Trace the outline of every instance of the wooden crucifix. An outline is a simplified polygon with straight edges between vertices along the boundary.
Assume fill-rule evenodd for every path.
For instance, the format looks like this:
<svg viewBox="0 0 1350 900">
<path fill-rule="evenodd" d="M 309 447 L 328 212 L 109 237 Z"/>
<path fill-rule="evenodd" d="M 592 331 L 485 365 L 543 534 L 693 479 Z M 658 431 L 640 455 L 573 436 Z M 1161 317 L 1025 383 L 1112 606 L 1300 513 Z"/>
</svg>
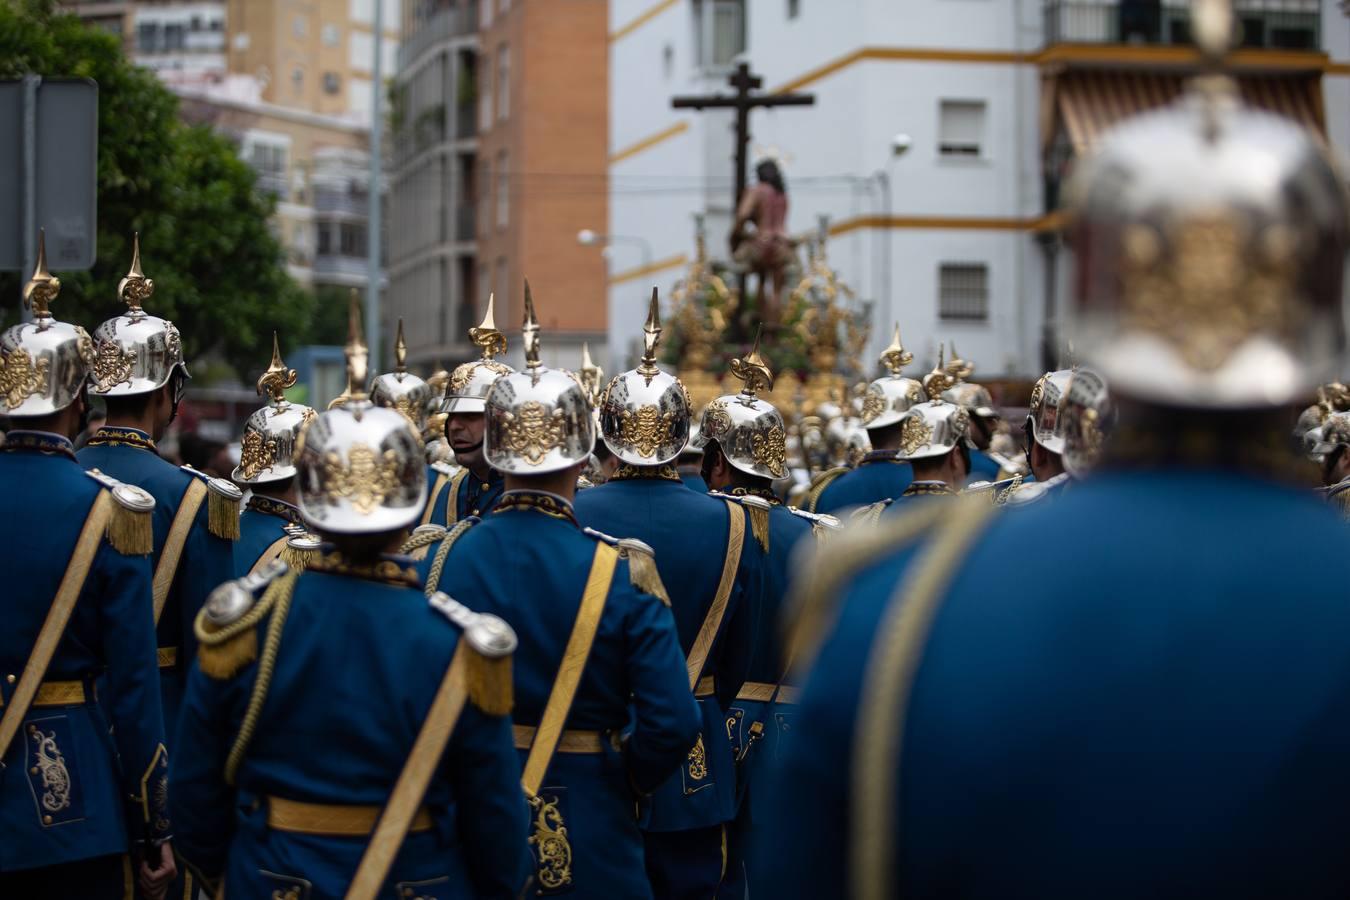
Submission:
<svg viewBox="0 0 1350 900">
<path fill-rule="evenodd" d="M 815 95 L 786 93 L 752 95 L 751 91 L 762 87 L 763 77 L 751 74 L 749 64 L 741 61 L 727 83 L 737 91 L 734 95 L 714 94 L 699 96 L 678 96 L 672 98 L 672 107 L 700 110 L 712 108 L 731 108 L 736 110 L 736 126 L 735 184 L 731 207 L 734 212 L 747 184 L 748 150 L 750 140 L 749 113 L 754 108 L 769 108 L 779 106 L 806 106 L 815 104 Z"/>
<path fill-rule="evenodd" d="M 728 79 L 728 84 L 735 90 L 735 94 L 714 94 L 699 96 L 678 96 L 672 98 L 672 108 L 700 110 L 715 108 L 730 108 L 736 111 L 735 135 L 736 141 L 734 181 L 731 209 L 734 217 L 747 187 L 748 151 L 750 141 L 749 116 L 752 109 L 782 106 L 806 106 L 814 104 L 815 95 L 786 93 L 770 94 L 751 94 L 763 86 L 763 78 L 752 74 L 748 63 L 740 62 Z M 744 337 L 739 316 L 731 324 L 730 340 L 739 341 Z M 739 297 L 747 298 L 747 276 L 743 271 L 739 278 Z M 757 269 L 760 279 L 760 291 L 762 304 L 766 280 L 771 276 L 768 272 Z M 785 266 L 776 267 L 775 284 L 780 280 Z M 773 295 L 772 302 L 776 310 L 780 298 Z M 769 327 L 776 328 L 776 322 L 772 322 Z"/>
</svg>

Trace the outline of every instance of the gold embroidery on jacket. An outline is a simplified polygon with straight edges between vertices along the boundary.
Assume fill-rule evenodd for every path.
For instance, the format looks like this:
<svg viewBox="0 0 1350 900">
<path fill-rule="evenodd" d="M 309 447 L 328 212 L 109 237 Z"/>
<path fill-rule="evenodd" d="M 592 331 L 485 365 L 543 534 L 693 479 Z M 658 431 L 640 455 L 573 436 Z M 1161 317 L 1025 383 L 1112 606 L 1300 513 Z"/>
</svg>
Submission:
<svg viewBox="0 0 1350 900">
<path fill-rule="evenodd" d="M 533 832 L 527 841 L 535 850 L 537 876 L 540 888 L 544 890 L 555 890 L 572 883 L 572 853 L 566 825 L 559 809 L 557 797 L 547 802 L 541 795 L 528 798 L 534 815 Z"/>
<path fill-rule="evenodd" d="M 71 781 L 63 755 L 57 744 L 55 731 L 45 733 L 33 725 L 29 725 L 30 736 L 35 744 L 35 774 L 40 773 L 44 790 L 41 800 L 42 808 L 49 813 L 56 813 L 70 806 Z"/>
<path fill-rule="evenodd" d="M 696 743 L 689 752 L 687 766 L 689 777 L 694 780 L 702 780 L 707 778 L 708 774 L 706 751 L 701 733 Z"/>
</svg>

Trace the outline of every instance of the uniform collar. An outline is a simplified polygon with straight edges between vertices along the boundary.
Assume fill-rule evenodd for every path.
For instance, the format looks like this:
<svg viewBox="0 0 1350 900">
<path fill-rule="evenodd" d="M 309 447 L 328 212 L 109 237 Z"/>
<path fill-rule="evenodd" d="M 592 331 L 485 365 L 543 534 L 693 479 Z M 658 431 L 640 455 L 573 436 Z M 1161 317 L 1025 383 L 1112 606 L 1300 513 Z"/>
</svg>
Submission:
<svg viewBox="0 0 1350 900">
<path fill-rule="evenodd" d="M 641 480 L 666 480 L 678 482 L 683 482 L 678 471 L 673 465 L 668 464 L 656 466 L 638 466 L 622 462 L 608 481 Z"/>
<path fill-rule="evenodd" d="M 505 492 L 497 502 L 493 509 L 494 513 L 510 511 L 526 511 L 540 513 L 558 519 L 570 522 L 579 527 L 579 523 L 575 517 L 572 503 L 562 496 L 549 492 L 518 489 Z"/>
<path fill-rule="evenodd" d="M 866 454 L 858 464 L 860 466 L 880 462 L 901 463 L 906 462 L 898 458 L 899 450 L 873 450 Z"/>
<path fill-rule="evenodd" d="M 254 511 L 283 518 L 294 524 L 303 524 L 298 508 L 292 504 L 272 497 L 256 494 L 251 495 L 247 503 L 247 508 Z"/>
<path fill-rule="evenodd" d="M 5 435 L 3 444 L 0 448 L 6 451 L 27 451 L 63 455 L 75 461 L 74 447 L 72 442 L 64 436 L 49 432 L 32 430 L 14 429 Z"/>
<path fill-rule="evenodd" d="M 776 506 L 781 505 L 781 501 L 775 493 L 769 488 L 741 487 L 738 486 L 722 492 L 728 495 L 737 497 L 752 496 L 761 498 Z"/>
<path fill-rule="evenodd" d="M 415 566 L 409 558 L 397 555 L 381 554 L 374 562 L 358 564 L 347 560 L 342 553 L 331 544 L 324 544 L 312 559 L 306 561 L 304 572 L 316 572 L 358 578 L 384 584 L 417 588 L 423 587 Z"/>
<path fill-rule="evenodd" d="M 109 426 L 105 425 L 96 430 L 87 443 L 88 446 L 129 446 L 149 451 L 157 454 L 157 446 L 149 434 L 138 429 L 121 426 Z"/>
<path fill-rule="evenodd" d="M 955 491 L 944 482 L 938 481 L 925 480 L 912 482 L 900 496 L 937 495 L 954 495 Z"/>
</svg>

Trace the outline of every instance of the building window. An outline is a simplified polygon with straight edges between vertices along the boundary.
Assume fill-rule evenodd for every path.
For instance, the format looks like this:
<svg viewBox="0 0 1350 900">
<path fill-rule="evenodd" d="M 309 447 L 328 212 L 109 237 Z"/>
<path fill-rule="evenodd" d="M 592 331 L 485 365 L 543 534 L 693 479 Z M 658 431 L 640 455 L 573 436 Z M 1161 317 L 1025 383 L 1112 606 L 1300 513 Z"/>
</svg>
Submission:
<svg viewBox="0 0 1350 900">
<path fill-rule="evenodd" d="M 504 121 L 509 116 L 510 90 L 510 56 L 509 47 L 505 44 L 501 44 L 497 52 L 497 82 L 496 86 L 497 98 L 497 118 Z"/>
<path fill-rule="evenodd" d="M 252 144 L 248 158 L 252 167 L 261 174 L 276 175 L 283 175 L 287 167 L 287 149 L 284 145 L 260 142 L 256 142 Z"/>
<path fill-rule="evenodd" d="M 982 101 L 942 100 L 940 106 L 938 153 L 942 156 L 961 156 L 978 157 L 982 155 L 982 144 L 985 128 L 986 104 Z"/>
<path fill-rule="evenodd" d="M 317 232 L 317 254 L 322 256 L 332 253 L 332 247 L 329 224 L 321 222 L 318 226 Z"/>
<path fill-rule="evenodd" d="M 787 18 L 790 20 L 798 18 L 800 11 L 800 0 L 787 0 Z"/>
<path fill-rule="evenodd" d="M 480 57 L 479 72 L 479 131 L 485 131 L 491 128 L 493 113 L 493 84 L 490 54 L 485 53 Z"/>
<path fill-rule="evenodd" d="M 137 48 L 140 53 L 154 53 L 158 48 L 158 24 L 153 22 L 142 22 L 137 25 Z"/>
<path fill-rule="evenodd" d="M 180 51 L 186 48 L 186 30 L 183 24 L 181 23 L 167 23 L 164 28 L 164 49 L 170 51 Z"/>
<path fill-rule="evenodd" d="M 293 36 L 298 39 L 302 39 L 306 37 L 307 33 L 307 17 L 303 15 L 298 15 L 293 18 L 292 29 Z"/>
<path fill-rule="evenodd" d="M 324 45 L 330 47 L 335 47 L 339 45 L 340 41 L 340 31 L 338 26 L 330 23 L 323 26 L 321 32 L 321 39 Z"/>
<path fill-rule="evenodd" d="M 735 58 L 745 50 L 745 15 L 744 0 L 694 0 L 693 6 L 694 38 L 697 64 L 702 68 L 728 67 Z"/>
<path fill-rule="evenodd" d="M 361 258 L 365 257 L 367 252 L 367 231 L 365 225 L 356 223 L 339 223 L 339 251 L 341 256 Z"/>
<path fill-rule="evenodd" d="M 291 81 L 292 79 L 293 90 L 297 93 L 303 91 L 304 73 L 302 68 L 297 67 L 293 71 Z"/>
<path fill-rule="evenodd" d="M 479 215 L 479 234 L 484 235 L 488 233 L 491 221 L 489 216 L 492 184 L 491 175 L 492 162 L 486 158 L 481 161 L 479 191 L 476 199 Z"/>
<path fill-rule="evenodd" d="M 941 263 L 939 270 L 939 319 L 950 321 L 988 321 L 988 266 L 983 263 Z"/>
<path fill-rule="evenodd" d="M 508 224 L 509 214 L 509 175 L 507 170 L 508 158 L 506 151 L 499 151 L 496 158 L 496 224 L 498 228 L 503 228 Z"/>
<path fill-rule="evenodd" d="M 479 0 L 480 4 L 479 27 L 482 29 L 486 29 L 492 24 L 494 0 Z"/>
<path fill-rule="evenodd" d="M 509 293 L 506 257 L 500 257 L 496 260 L 494 280 L 497 310 L 502 310 L 508 307 L 507 300 Z"/>
<path fill-rule="evenodd" d="M 334 95 L 340 92 L 341 83 L 339 74 L 335 72 L 325 72 L 323 76 L 323 88 L 326 94 Z"/>
</svg>

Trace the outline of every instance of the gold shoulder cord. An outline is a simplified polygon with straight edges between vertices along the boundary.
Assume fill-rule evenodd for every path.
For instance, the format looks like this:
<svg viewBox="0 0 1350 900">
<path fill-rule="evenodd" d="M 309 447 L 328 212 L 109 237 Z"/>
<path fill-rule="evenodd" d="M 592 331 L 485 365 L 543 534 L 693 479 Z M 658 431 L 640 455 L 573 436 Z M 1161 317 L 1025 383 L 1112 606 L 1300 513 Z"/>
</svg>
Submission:
<svg viewBox="0 0 1350 900">
<path fill-rule="evenodd" d="M 154 573 L 152 593 L 153 597 L 154 621 L 158 624 L 177 570 L 181 555 L 198 510 L 208 491 L 206 484 L 196 477 L 192 477 L 173 520 Z"/>
<path fill-rule="evenodd" d="M 734 584 L 743 549 L 745 529 L 745 512 L 741 505 L 731 500 L 725 500 L 729 517 L 729 535 L 722 573 L 714 599 L 691 647 L 687 662 L 687 669 L 691 691 L 695 689 L 702 674 L 709 653 L 720 629 Z"/>
<path fill-rule="evenodd" d="M 269 585 L 262 601 L 265 606 L 271 609 L 271 617 L 254 684 L 238 735 L 227 757 L 224 772 L 224 781 L 233 788 L 239 766 L 256 729 L 261 710 L 269 689 L 279 649 L 280 640 L 299 573 L 292 570 L 280 576 Z"/>
<path fill-rule="evenodd" d="M 832 482 L 849 470 L 847 467 L 836 467 L 818 475 L 814 483 L 810 486 L 802 508 L 813 513 L 817 512 L 816 506 L 822 494 Z"/>
<path fill-rule="evenodd" d="M 11 699 L 0 719 L 0 760 L 6 754 L 38 691 L 72 614 L 112 514 L 113 498 L 103 489 L 94 501 L 79 535 L 66 569 Z"/>
<path fill-rule="evenodd" d="M 273 560 L 277 559 L 286 548 L 291 535 L 284 534 L 268 546 L 251 567 L 248 574 L 253 575 L 269 565 Z"/>
<path fill-rule="evenodd" d="M 437 591 L 444 565 L 452 548 L 459 538 L 473 525 L 466 520 L 455 524 L 442 540 L 428 574 L 424 590 L 425 595 L 429 597 Z"/>
<path fill-rule="evenodd" d="M 444 474 L 438 473 L 438 476 L 430 494 L 428 502 L 421 519 L 420 524 L 425 525 L 429 524 L 434 513 L 437 501 L 446 484 L 450 477 Z"/>
<path fill-rule="evenodd" d="M 994 511 L 985 503 L 963 503 L 945 522 L 941 523 L 928 546 L 922 550 L 890 600 L 868 659 L 856 717 L 856 737 L 851 772 L 852 895 L 860 900 L 886 900 L 893 896 L 894 848 L 899 826 L 896 796 L 906 715 L 915 676 L 934 620 L 957 569 Z"/>
</svg>

